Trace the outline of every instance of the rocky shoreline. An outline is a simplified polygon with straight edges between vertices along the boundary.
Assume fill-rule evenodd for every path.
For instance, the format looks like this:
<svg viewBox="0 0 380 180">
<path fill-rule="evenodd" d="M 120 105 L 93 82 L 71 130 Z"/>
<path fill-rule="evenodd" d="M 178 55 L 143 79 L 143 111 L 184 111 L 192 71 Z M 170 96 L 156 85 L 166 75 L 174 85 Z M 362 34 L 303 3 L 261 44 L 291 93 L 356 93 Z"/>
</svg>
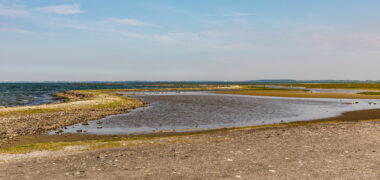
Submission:
<svg viewBox="0 0 380 180">
<path fill-rule="evenodd" d="M 98 119 L 105 117 L 105 116 L 117 114 L 126 113 L 128 110 L 144 106 L 144 103 L 137 99 L 127 98 L 116 95 L 102 94 L 102 97 L 94 97 L 99 95 L 99 94 L 80 91 L 69 91 L 69 92 L 58 94 L 58 96 L 67 98 L 68 102 L 63 103 L 31 106 L 26 106 L 10 108 L 4 108 L 0 110 L 0 148 L 2 144 L 8 143 L 17 137 L 26 135 L 43 134 L 51 130 L 62 128 L 66 126 Z"/>
</svg>

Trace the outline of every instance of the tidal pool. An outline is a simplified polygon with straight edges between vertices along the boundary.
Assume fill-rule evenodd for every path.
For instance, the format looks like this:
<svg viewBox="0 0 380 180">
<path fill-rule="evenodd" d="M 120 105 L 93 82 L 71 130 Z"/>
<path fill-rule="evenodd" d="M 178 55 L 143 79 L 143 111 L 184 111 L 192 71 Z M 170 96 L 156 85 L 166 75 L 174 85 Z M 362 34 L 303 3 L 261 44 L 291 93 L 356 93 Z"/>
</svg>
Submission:
<svg viewBox="0 0 380 180">
<path fill-rule="evenodd" d="M 269 124 L 305 120 L 312 120 L 330 117 L 337 116 L 346 111 L 380 108 L 380 100 L 329 99 L 269 97 L 257 96 L 233 95 L 214 94 L 207 92 L 143 92 L 124 95 L 141 99 L 145 102 L 150 103 L 147 107 L 135 109 L 125 114 L 115 115 L 104 118 L 97 121 L 93 121 L 88 125 L 79 124 L 62 129 L 66 133 L 75 133 L 80 130 L 93 134 L 128 134 L 149 133 L 153 131 L 169 130 L 178 131 L 182 131 L 191 129 L 210 128 Z M 98 125 L 96 122 L 102 122 Z M 51 134 L 56 133 L 53 130 Z"/>
</svg>

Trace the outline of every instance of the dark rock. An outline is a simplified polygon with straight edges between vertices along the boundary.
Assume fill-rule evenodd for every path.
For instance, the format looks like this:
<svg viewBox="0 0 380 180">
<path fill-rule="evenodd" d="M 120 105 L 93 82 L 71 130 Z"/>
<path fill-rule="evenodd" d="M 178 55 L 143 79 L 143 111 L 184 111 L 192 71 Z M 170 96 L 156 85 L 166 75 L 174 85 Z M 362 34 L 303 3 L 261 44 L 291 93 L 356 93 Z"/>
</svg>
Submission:
<svg viewBox="0 0 380 180">
<path fill-rule="evenodd" d="M 82 122 L 82 125 L 89 125 L 89 123 L 87 122 Z"/>
</svg>

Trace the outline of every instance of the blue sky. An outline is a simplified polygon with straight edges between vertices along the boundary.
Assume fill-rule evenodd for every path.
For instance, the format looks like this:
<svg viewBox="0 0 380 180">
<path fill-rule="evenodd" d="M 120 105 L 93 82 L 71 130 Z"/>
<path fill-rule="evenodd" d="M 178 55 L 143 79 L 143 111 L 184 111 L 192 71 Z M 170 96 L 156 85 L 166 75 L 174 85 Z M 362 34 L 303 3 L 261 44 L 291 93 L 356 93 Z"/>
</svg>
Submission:
<svg viewBox="0 0 380 180">
<path fill-rule="evenodd" d="M 82 1 L 60 0 L 0 0 L 0 81 L 80 81 L 87 80 L 91 81 L 148 80 L 239 80 L 262 79 L 339 79 L 380 80 L 380 1 L 374 0 L 317 0 L 268 0 L 264 1 L 246 0 L 193 0 L 189 1 L 163 0 L 115 0 L 111 1 L 101 0 Z"/>
</svg>

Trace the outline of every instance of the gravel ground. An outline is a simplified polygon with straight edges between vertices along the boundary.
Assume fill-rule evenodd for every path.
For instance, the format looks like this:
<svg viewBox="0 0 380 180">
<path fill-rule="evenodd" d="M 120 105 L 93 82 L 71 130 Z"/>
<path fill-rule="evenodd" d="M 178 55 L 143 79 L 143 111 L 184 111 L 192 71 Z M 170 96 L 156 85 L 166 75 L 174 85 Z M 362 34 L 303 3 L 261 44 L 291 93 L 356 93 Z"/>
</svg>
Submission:
<svg viewBox="0 0 380 180">
<path fill-rule="evenodd" d="M 155 141 L 155 143 L 123 148 L 102 150 L 57 156 L 34 158 L 26 160 L 0 164 L 0 179 L 70 179 L 74 178 L 87 179 L 380 179 L 380 121 L 329 123 L 284 128 L 257 130 L 249 129 L 214 132 L 206 134 L 176 137 L 174 142 L 162 141 Z"/>
</svg>

